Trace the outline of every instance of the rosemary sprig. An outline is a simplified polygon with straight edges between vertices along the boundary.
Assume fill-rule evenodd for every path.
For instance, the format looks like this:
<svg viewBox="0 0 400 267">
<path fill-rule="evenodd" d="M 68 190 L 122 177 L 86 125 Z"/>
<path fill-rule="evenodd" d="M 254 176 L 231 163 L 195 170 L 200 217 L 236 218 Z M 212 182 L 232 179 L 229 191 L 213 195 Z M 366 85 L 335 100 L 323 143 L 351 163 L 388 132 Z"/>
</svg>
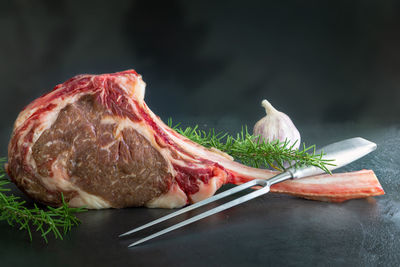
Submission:
<svg viewBox="0 0 400 267">
<path fill-rule="evenodd" d="M 237 137 L 232 136 L 227 133 L 215 132 L 214 128 L 208 131 L 200 130 L 198 126 L 182 128 L 179 123 L 173 127 L 171 119 L 168 119 L 168 125 L 180 134 L 199 144 L 208 148 L 214 147 L 230 155 L 235 159 L 246 165 L 259 168 L 262 167 L 271 167 L 279 171 L 283 171 L 287 162 L 296 167 L 305 166 L 314 166 L 320 168 L 329 174 L 330 172 L 327 168 L 328 165 L 333 165 L 329 160 L 323 159 L 323 153 L 316 153 L 316 145 L 306 147 L 304 143 L 301 150 L 293 149 L 294 144 L 290 146 L 288 141 L 282 142 L 277 141 L 269 142 L 263 141 L 259 142 L 259 136 L 254 136 L 248 133 L 247 127 L 242 127 L 242 131 L 235 136 Z"/>
<path fill-rule="evenodd" d="M 323 153 L 317 154 L 315 145 L 307 147 L 303 144 L 303 148 L 300 150 L 292 149 L 294 145 L 290 146 L 288 141 L 282 142 L 277 141 L 271 142 L 259 142 L 259 137 L 248 133 L 247 127 L 242 128 L 241 132 L 234 137 L 226 133 L 216 133 L 213 128 L 208 131 L 200 130 L 198 126 L 182 128 L 178 124 L 172 127 L 172 120 L 168 119 L 168 125 L 177 132 L 195 142 L 209 148 L 214 147 L 230 155 L 244 164 L 254 167 L 271 167 L 281 171 L 285 169 L 285 163 L 290 162 L 292 166 L 315 166 L 329 173 L 326 165 L 333 165 L 327 160 L 323 159 Z M 51 233 L 57 238 L 63 239 L 64 235 L 71 230 L 72 227 L 80 223 L 79 219 L 75 217 L 75 213 L 86 211 L 84 208 L 69 208 L 61 193 L 62 202 L 62 206 L 57 208 L 48 207 L 45 209 L 40 209 L 35 203 L 33 208 L 29 208 L 25 206 L 25 202 L 18 197 L 13 195 L 6 195 L 5 192 L 9 192 L 11 189 L 3 187 L 10 183 L 5 177 L 3 166 L 5 159 L 1 157 L 0 162 L 0 221 L 5 221 L 12 226 L 18 226 L 20 230 L 26 230 L 31 241 L 32 239 L 32 230 L 39 232 L 46 242 L 48 241 L 47 236 Z"/>
<path fill-rule="evenodd" d="M 33 208 L 27 208 L 25 205 L 25 201 L 21 200 L 20 197 L 12 195 L 8 195 L 4 194 L 11 189 L 3 187 L 10 183 L 6 178 L 3 167 L 5 160 L 3 157 L 0 161 L 0 221 L 6 221 L 11 226 L 17 226 L 21 230 L 26 230 L 32 242 L 32 231 L 40 232 L 42 237 L 47 242 L 48 241 L 47 237 L 51 232 L 54 236 L 54 237 L 62 240 L 64 235 L 71 230 L 72 227 L 77 225 L 81 222 L 73 215 L 76 213 L 86 211 L 82 208 L 70 208 L 64 200 L 62 193 L 61 196 L 63 205 L 57 208 L 48 207 L 45 209 L 41 209 L 35 203 Z"/>
</svg>

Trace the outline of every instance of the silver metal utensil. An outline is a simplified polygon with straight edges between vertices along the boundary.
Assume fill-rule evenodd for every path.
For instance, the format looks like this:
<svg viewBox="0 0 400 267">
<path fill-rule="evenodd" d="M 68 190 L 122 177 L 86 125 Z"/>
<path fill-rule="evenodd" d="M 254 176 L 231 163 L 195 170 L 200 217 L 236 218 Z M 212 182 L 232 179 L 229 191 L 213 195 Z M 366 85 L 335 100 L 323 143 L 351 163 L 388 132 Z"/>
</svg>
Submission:
<svg viewBox="0 0 400 267">
<path fill-rule="evenodd" d="M 268 193 L 271 185 L 290 179 L 296 179 L 319 174 L 324 173 L 324 171 L 317 167 L 311 166 L 312 167 L 291 168 L 267 180 L 260 179 L 256 179 L 230 189 L 204 200 L 191 205 L 132 230 L 120 235 L 120 237 L 125 236 L 144 229 L 177 216 L 225 197 L 255 186 L 261 186 L 261 188 L 238 198 L 216 207 L 165 229 L 148 236 L 129 245 L 129 248 L 179 228 L 197 221 L 214 214 Z M 333 170 L 344 166 L 368 154 L 376 149 L 376 144 L 360 137 L 356 137 L 331 144 L 322 148 L 318 153 L 323 152 L 324 154 L 323 159 L 331 160 L 332 166 L 328 165 L 327 168 Z"/>
</svg>

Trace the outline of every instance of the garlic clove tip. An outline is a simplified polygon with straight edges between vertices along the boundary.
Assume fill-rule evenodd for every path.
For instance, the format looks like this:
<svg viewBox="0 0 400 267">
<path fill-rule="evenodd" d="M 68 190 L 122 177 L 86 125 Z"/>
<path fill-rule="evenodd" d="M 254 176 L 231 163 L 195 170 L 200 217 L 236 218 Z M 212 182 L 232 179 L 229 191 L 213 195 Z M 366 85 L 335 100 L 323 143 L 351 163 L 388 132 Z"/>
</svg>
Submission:
<svg viewBox="0 0 400 267">
<path fill-rule="evenodd" d="M 270 102 L 265 99 L 263 101 L 262 99 L 261 106 L 265 108 L 266 114 L 275 113 L 273 112 L 277 112 L 279 111 L 275 109 L 270 103 Z"/>
</svg>

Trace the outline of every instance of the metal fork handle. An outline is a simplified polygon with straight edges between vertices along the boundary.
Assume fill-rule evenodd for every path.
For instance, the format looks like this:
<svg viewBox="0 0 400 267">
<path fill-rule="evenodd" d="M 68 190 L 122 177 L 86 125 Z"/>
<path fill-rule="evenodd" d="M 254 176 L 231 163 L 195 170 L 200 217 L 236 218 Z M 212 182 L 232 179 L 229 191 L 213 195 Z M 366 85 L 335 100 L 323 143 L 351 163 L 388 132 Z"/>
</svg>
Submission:
<svg viewBox="0 0 400 267">
<path fill-rule="evenodd" d="M 321 170 L 314 167 L 304 167 L 302 168 L 291 168 L 284 172 L 268 180 L 256 179 L 225 191 L 212 197 L 199 202 L 170 214 L 159 219 L 125 233 L 119 236 L 124 236 L 129 234 L 146 228 L 174 217 L 217 200 L 241 191 L 248 188 L 256 186 L 261 186 L 262 188 L 253 192 L 226 203 L 165 229 L 140 240 L 130 245 L 129 248 L 136 245 L 194 222 L 247 201 L 262 195 L 268 193 L 271 185 L 278 183 L 291 178 L 300 178 L 321 173 Z M 338 142 L 327 146 L 322 149 L 325 152 L 324 159 L 334 159 L 334 165 L 329 167 L 328 169 L 332 170 L 343 166 L 367 154 L 376 149 L 376 144 L 362 138 L 357 137 Z"/>
</svg>

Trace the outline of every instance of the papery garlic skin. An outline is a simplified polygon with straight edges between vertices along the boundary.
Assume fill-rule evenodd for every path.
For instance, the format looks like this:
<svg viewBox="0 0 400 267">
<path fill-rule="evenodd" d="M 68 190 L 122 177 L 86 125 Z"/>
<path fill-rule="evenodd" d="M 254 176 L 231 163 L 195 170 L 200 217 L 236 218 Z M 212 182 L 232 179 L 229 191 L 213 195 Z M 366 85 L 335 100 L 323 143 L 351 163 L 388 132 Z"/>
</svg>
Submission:
<svg viewBox="0 0 400 267">
<path fill-rule="evenodd" d="M 264 107 L 267 115 L 256 123 L 253 130 L 253 135 L 258 136 L 258 135 L 265 139 L 265 141 L 271 142 L 277 140 L 282 142 L 286 140 L 288 141 L 290 146 L 294 144 L 293 149 L 299 149 L 301 139 L 300 134 L 290 118 L 285 114 L 275 109 L 268 101 L 264 99 L 261 103 L 262 107 Z"/>
</svg>

